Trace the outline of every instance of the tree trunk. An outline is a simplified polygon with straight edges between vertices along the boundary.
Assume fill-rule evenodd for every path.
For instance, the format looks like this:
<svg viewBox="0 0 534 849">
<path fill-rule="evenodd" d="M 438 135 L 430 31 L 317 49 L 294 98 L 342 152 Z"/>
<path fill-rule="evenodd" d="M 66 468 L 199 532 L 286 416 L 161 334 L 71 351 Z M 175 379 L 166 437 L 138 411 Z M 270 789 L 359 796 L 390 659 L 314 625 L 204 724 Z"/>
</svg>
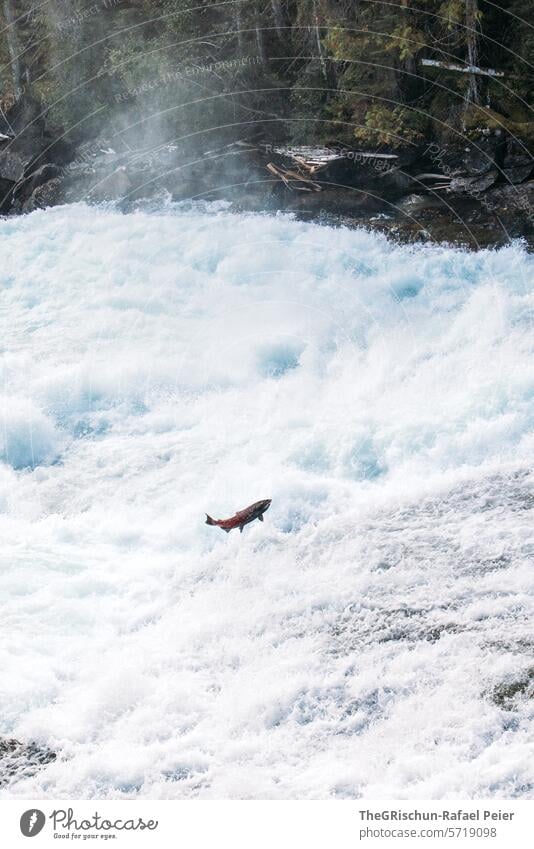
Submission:
<svg viewBox="0 0 534 849">
<path fill-rule="evenodd" d="M 242 58 L 244 54 L 242 18 L 242 11 L 240 2 L 235 3 L 234 15 L 234 19 L 237 38 L 237 42 L 238 58 Z"/>
<path fill-rule="evenodd" d="M 312 5 L 314 25 L 313 29 L 319 58 L 324 79 L 328 82 L 328 74 L 327 67 L 322 47 L 320 35 L 319 20 L 317 0 L 313 0 L 313 5 Z"/>
<path fill-rule="evenodd" d="M 271 5 L 276 31 L 279 39 L 283 39 L 285 33 L 284 28 L 284 16 L 280 0 L 271 0 Z"/>
<path fill-rule="evenodd" d="M 16 100 L 21 97 L 23 90 L 23 77 L 22 64 L 20 58 L 20 52 L 21 52 L 16 23 L 16 12 L 14 6 L 13 0 L 3 0 L 3 4 L 4 16 L 6 24 L 6 37 L 10 59 L 10 64 L 13 87 L 13 93 Z"/>
<path fill-rule="evenodd" d="M 407 78 L 404 74 L 402 82 L 401 88 L 407 89 L 409 95 L 415 94 L 415 90 L 417 86 L 416 73 L 417 73 L 414 55 L 413 54 L 402 60 L 403 68 L 410 76 Z M 401 4 L 403 9 L 402 16 L 408 26 L 410 22 L 410 13 L 409 0 L 401 0 Z"/>
<path fill-rule="evenodd" d="M 255 9 L 255 30 L 258 53 L 261 63 L 264 64 L 266 59 L 262 22 L 262 18 L 259 9 L 259 4 L 256 2 Z"/>
<path fill-rule="evenodd" d="M 470 67 L 474 67 L 478 66 L 478 0 L 465 0 L 465 15 L 467 58 L 467 62 Z M 474 73 L 470 73 L 466 96 L 466 105 L 472 103 L 479 104 L 479 89 L 477 77 Z"/>
</svg>

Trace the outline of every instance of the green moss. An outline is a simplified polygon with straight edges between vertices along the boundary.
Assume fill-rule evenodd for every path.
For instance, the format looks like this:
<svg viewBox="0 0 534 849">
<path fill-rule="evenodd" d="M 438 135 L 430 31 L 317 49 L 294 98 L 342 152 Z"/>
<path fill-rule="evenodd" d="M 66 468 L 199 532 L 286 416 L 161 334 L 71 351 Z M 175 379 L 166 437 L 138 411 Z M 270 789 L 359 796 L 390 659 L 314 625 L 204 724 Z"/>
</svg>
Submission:
<svg viewBox="0 0 534 849">
<path fill-rule="evenodd" d="M 398 147 L 419 141 L 423 138 L 426 124 L 426 118 L 415 111 L 402 107 L 396 107 L 392 109 L 386 105 L 373 105 L 367 111 L 365 118 L 365 126 L 356 128 L 354 132 L 355 137 L 372 144 L 382 144 L 394 147 Z"/>
<path fill-rule="evenodd" d="M 487 129 L 494 130 L 499 129 L 526 141 L 534 141 L 534 121 L 516 121 L 492 109 L 472 105 L 463 113 L 463 120 L 467 137 L 476 138 L 482 130 Z"/>
</svg>

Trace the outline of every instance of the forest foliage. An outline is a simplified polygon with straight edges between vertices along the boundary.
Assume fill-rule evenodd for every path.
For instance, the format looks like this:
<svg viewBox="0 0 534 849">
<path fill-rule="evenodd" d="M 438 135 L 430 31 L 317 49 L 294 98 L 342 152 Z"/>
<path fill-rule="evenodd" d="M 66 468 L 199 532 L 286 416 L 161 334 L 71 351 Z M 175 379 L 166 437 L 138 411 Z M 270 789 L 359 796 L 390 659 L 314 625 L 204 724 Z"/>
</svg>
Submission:
<svg viewBox="0 0 534 849">
<path fill-rule="evenodd" d="M 309 144 L 334 141 L 401 148 L 430 138 L 443 140 L 504 128 L 529 141 L 534 137 L 533 84 L 534 29 L 529 22 L 530 0 L 496 3 L 473 0 L 257 0 L 216 2 L 191 0 L 0 0 L 0 104 L 4 110 L 26 92 L 39 99 L 52 120 L 76 141 L 117 127 L 149 143 L 151 135 L 171 141 L 187 138 L 206 148 L 214 138 L 285 140 Z"/>
</svg>

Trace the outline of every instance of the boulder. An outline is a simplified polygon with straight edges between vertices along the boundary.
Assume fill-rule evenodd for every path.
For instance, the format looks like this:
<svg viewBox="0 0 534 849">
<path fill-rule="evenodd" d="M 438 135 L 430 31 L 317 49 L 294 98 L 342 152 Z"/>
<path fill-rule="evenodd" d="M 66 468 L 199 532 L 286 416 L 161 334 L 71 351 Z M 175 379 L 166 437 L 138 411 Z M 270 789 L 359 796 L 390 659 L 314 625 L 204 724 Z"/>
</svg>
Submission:
<svg viewBox="0 0 534 849">
<path fill-rule="evenodd" d="M 12 203 L 13 191 L 15 184 L 14 182 L 0 178 L 0 214 L 6 214 L 10 211 Z"/>
<path fill-rule="evenodd" d="M 508 138 L 506 144 L 506 149 L 503 161 L 503 170 L 505 179 L 514 184 L 520 183 L 528 179 L 534 169 L 534 158 L 516 139 Z"/>
<path fill-rule="evenodd" d="M 411 193 L 402 198 L 396 205 L 397 209 L 405 213 L 412 215 L 416 215 L 422 210 L 428 210 L 437 208 L 441 209 L 443 205 L 442 199 L 431 194 Z"/>
<path fill-rule="evenodd" d="M 475 142 L 471 142 L 467 144 L 462 157 L 462 163 L 463 169 L 469 176 L 478 176 L 486 173 L 496 166 L 501 166 L 506 148 L 506 138 L 494 135 L 478 137 Z"/>
<path fill-rule="evenodd" d="M 518 184 L 524 182 L 531 174 L 533 170 L 533 163 L 528 163 L 522 165 L 518 164 L 511 167 L 507 167 L 503 168 L 503 176 L 506 181 L 513 184 Z"/>
<path fill-rule="evenodd" d="M 32 153 L 19 150 L 11 145 L 4 145 L 2 150 L 0 150 L 0 179 L 8 180 L 14 182 L 18 182 L 23 179 L 27 169 L 33 158 Z"/>
<path fill-rule="evenodd" d="M 59 165 L 65 165 L 74 155 L 74 145 L 63 137 L 63 131 L 52 124 L 48 117 L 48 110 L 42 106 L 41 102 L 30 94 L 24 94 L 7 112 L 0 131 L 4 137 L 0 139 L 0 176 L 18 181 L 30 167 L 34 170 L 47 162 L 52 162 Z"/>
<path fill-rule="evenodd" d="M 477 194 L 485 191 L 496 183 L 499 177 L 499 173 L 495 168 L 479 176 L 471 176 L 452 177 L 450 184 L 450 191 L 471 194 Z"/>
<path fill-rule="evenodd" d="M 486 196 L 489 203 L 500 211 L 510 214 L 517 214 L 517 216 L 528 220 L 534 223 L 534 181 L 518 185 L 502 184 L 490 190 Z"/>
<path fill-rule="evenodd" d="M 60 176 L 61 172 L 60 168 L 56 165 L 51 163 L 47 163 L 32 171 L 15 185 L 14 195 L 17 201 L 23 203 L 28 200 L 37 188 L 47 182 Z"/>
<path fill-rule="evenodd" d="M 6 117 L 10 130 L 12 130 L 15 136 L 20 139 L 24 136 L 33 138 L 43 136 L 46 126 L 46 116 L 47 110 L 43 108 L 41 102 L 31 94 L 25 93 L 7 112 Z"/>
<path fill-rule="evenodd" d="M 37 187 L 26 201 L 22 205 L 22 212 L 30 212 L 56 205 L 63 202 L 62 180 L 59 176 Z"/>
<path fill-rule="evenodd" d="M 526 146 L 517 140 L 511 137 L 508 137 L 505 145 L 505 151 L 503 159 L 503 167 L 511 167 L 530 164 L 531 167 L 534 167 L 534 158 Z"/>
<path fill-rule="evenodd" d="M 15 739 L 5 738 L 0 738 L 0 786 L 8 784 L 12 781 L 30 777 L 48 764 L 56 760 L 56 754 L 48 748 L 39 746 L 35 742 L 23 743 Z"/>
</svg>

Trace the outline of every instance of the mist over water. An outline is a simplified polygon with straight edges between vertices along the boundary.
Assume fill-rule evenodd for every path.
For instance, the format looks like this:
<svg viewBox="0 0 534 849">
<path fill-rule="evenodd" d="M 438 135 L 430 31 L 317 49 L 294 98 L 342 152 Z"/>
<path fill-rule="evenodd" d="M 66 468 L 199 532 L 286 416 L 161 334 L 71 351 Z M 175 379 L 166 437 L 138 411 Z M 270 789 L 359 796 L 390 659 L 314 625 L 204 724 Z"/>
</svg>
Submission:
<svg viewBox="0 0 534 849">
<path fill-rule="evenodd" d="M 372 233 L 300 223 L 287 216 L 234 215 L 220 202 L 122 214 L 110 207 L 70 206 L 0 221 L 3 415 L 0 432 L 0 591 L 4 612 L 0 627 L 0 734 L 37 742 L 59 753 L 57 761 L 0 793 L 27 798 L 351 798 L 531 797 L 532 637 L 529 560 L 532 554 L 532 258 L 519 245 L 473 254 L 443 246 L 399 247 Z M 203 524 L 205 512 L 223 518 L 261 498 L 274 499 L 264 521 L 228 535 Z"/>
</svg>

